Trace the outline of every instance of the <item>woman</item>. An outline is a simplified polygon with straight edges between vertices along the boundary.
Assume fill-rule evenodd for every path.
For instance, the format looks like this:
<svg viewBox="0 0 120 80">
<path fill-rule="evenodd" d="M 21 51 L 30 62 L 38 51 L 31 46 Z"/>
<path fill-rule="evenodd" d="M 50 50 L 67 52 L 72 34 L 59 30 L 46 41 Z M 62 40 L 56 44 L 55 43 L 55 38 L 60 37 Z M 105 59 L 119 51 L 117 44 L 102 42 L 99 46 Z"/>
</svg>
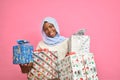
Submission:
<svg viewBox="0 0 120 80">
<path fill-rule="evenodd" d="M 58 53 L 58 60 L 59 60 L 63 59 L 68 51 L 68 39 L 60 35 L 59 27 L 55 19 L 51 17 L 46 17 L 43 21 L 41 27 L 41 32 L 43 40 L 39 42 L 38 47 L 37 45 L 37 49 L 42 48 L 46 48 L 50 50 L 51 51 L 57 51 Z"/>
<path fill-rule="evenodd" d="M 44 39 L 39 42 L 37 47 L 36 50 L 41 49 L 47 49 L 51 51 L 57 51 L 57 56 L 59 61 L 60 60 L 64 58 L 68 52 L 68 39 L 60 35 L 59 27 L 55 19 L 51 17 L 46 17 L 42 22 L 41 27 L 41 31 L 42 39 Z M 27 64 L 29 65 L 22 65 L 25 66 L 29 66 L 32 64 Z M 30 79 L 29 76 L 28 76 L 28 80 L 32 80 L 34 79 Z M 54 80 L 60 80 L 58 79 L 51 79 Z M 28 75 L 31 73 L 29 71 Z M 39 78 L 36 79 L 41 80 Z M 33 74 L 32 74 L 33 76 L 35 75 Z M 35 63 L 34 61 L 33 63 Z"/>
</svg>

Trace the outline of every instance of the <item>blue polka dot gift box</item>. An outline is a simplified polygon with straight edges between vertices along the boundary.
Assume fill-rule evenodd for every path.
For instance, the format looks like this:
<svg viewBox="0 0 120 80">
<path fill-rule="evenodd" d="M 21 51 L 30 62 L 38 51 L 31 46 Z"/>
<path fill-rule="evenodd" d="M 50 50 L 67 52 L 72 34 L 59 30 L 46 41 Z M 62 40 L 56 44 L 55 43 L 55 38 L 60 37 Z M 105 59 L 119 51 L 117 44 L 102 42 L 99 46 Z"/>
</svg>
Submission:
<svg viewBox="0 0 120 80">
<path fill-rule="evenodd" d="M 30 41 L 24 40 L 17 40 L 17 42 L 18 44 L 14 46 L 13 47 L 13 64 L 24 64 L 33 62 L 33 56 L 32 58 L 33 52 L 33 46 L 28 42 Z"/>
</svg>

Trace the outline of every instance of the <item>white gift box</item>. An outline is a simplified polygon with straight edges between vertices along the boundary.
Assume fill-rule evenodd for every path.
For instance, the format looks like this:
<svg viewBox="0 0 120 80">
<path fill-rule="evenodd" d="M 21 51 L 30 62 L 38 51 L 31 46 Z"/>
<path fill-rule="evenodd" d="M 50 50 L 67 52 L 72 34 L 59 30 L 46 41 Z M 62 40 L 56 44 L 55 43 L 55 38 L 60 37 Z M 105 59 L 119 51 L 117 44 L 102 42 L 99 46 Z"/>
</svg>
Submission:
<svg viewBox="0 0 120 80">
<path fill-rule="evenodd" d="M 90 51 L 90 37 L 86 35 L 73 35 L 70 37 L 69 44 L 69 50 L 70 52 L 83 53 L 89 53 Z"/>
<path fill-rule="evenodd" d="M 97 74 L 96 67 L 94 60 L 94 57 L 92 53 L 83 53 L 79 54 L 74 54 L 66 57 L 62 60 L 58 62 L 58 68 L 60 72 L 59 76 L 60 78 L 60 80 L 98 80 Z"/>
</svg>

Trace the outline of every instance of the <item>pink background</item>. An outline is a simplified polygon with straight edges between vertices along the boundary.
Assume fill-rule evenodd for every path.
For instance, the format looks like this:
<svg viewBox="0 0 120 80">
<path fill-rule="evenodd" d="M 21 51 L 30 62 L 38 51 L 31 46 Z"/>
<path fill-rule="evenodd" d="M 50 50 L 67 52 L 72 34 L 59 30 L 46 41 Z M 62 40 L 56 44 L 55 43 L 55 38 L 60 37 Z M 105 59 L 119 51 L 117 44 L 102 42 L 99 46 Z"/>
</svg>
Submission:
<svg viewBox="0 0 120 80">
<path fill-rule="evenodd" d="M 38 42 L 41 40 L 40 29 L 40 23 L 43 18 L 47 16 L 55 17 L 59 24 L 60 28 L 61 34 L 67 37 L 68 37 L 79 29 L 85 28 L 88 31 L 85 33 L 91 37 L 91 41 L 90 50 L 94 53 L 96 65 L 97 65 L 97 70 L 99 78 L 99 80 L 119 80 L 120 74 L 120 44 L 120 0 L 0 0 L 0 55 L 0 80 L 27 80 L 26 75 L 21 73 L 20 69 L 18 65 L 13 65 L 12 62 L 12 46 L 16 44 L 16 40 L 19 39 L 24 39 L 29 40 L 34 47 L 36 47 Z"/>
</svg>

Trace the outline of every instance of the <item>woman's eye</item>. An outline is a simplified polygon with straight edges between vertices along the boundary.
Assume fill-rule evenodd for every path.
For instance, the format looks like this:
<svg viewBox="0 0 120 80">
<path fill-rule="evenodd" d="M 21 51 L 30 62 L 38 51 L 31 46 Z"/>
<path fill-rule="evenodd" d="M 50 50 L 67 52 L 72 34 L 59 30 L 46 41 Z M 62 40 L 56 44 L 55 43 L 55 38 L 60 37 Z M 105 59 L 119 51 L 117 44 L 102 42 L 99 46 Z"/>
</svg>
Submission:
<svg viewBox="0 0 120 80">
<path fill-rule="evenodd" d="M 49 28 L 52 28 L 54 26 L 50 25 L 49 24 Z"/>
</svg>

